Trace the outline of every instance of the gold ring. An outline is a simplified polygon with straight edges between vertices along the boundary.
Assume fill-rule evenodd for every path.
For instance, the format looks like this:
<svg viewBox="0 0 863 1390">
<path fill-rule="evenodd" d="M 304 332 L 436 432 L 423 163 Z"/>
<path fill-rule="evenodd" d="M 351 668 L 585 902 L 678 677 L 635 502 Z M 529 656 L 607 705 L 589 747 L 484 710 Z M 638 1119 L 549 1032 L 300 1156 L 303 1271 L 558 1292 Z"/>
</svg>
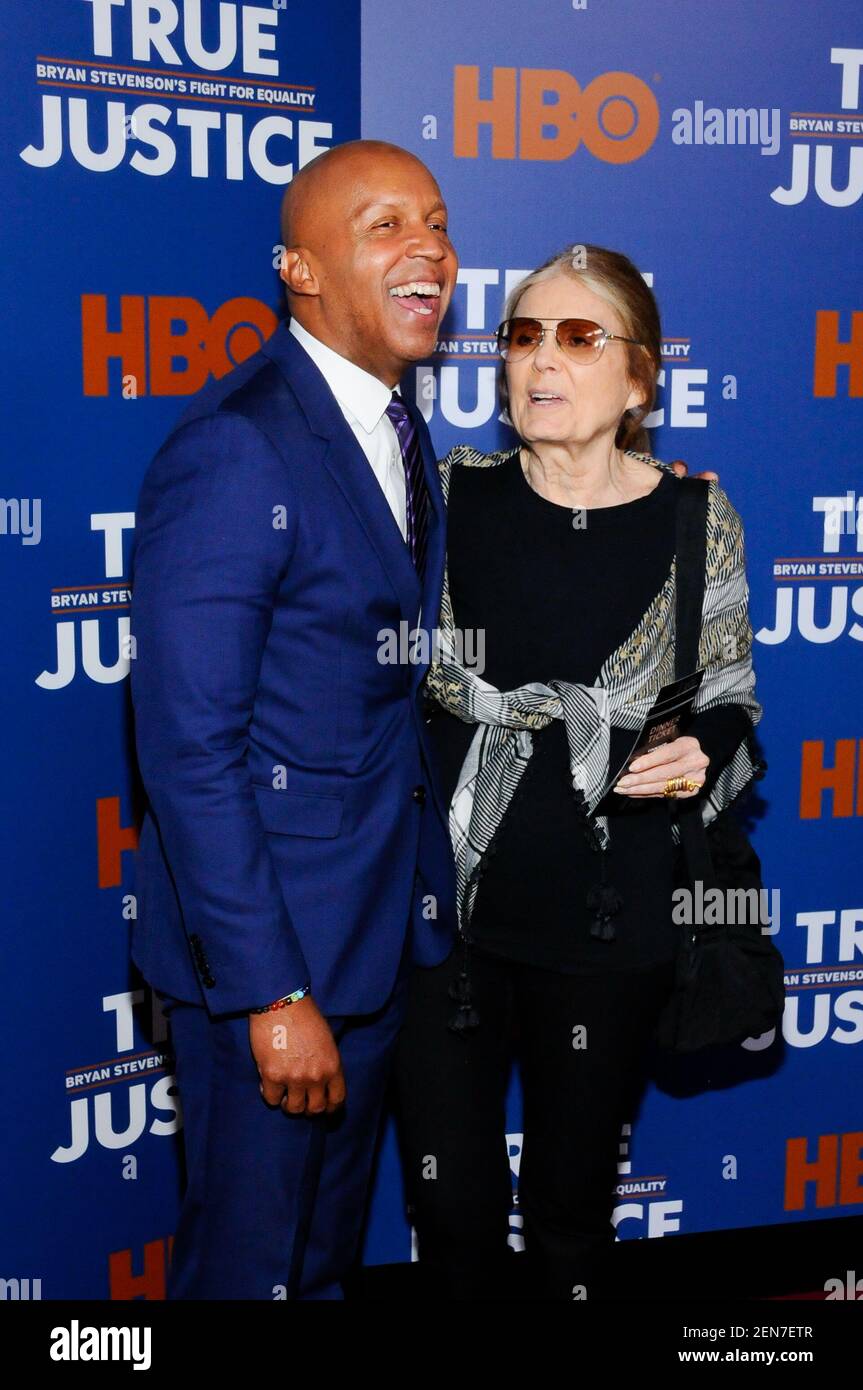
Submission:
<svg viewBox="0 0 863 1390">
<path fill-rule="evenodd" d="M 699 790 L 701 784 L 687 778 L 682 777 L 668 778 L 664 786 L 663 795 L 666 797 L 671 797 L 682 791 L 693 792 Z"/>
</svg>

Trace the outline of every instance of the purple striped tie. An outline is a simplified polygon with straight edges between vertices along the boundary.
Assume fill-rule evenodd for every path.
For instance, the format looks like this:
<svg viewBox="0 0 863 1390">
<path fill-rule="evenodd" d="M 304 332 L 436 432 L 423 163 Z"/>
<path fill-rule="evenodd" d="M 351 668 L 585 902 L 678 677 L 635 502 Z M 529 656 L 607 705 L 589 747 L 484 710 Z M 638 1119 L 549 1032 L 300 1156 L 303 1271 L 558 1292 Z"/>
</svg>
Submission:
<svg viewBox="0 0 863 1390">
<path fill-rule="evenodd" d="M 385 412 L 393 424 L 398 438 L 404 465 L 406 485 L 407 541 L 411 556 L 420 579 L 424 577 L 427 547 L 429 512 L 429 499 L 418 432 L 402 400 L 395 391 Z"/>
</svg>

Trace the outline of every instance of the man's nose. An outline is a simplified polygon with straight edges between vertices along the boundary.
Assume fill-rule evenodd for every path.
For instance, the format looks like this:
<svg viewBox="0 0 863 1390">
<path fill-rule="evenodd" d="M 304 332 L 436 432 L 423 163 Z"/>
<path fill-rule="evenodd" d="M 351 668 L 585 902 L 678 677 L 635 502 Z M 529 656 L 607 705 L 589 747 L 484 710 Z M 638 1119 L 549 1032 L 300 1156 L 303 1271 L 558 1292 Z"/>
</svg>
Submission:
<svg viewBox="0 0 863 1390">
<path fill-rule="evenodd" d="M 435 261 L 443 259 L 447 253 L 447 248 L 441 241 L 438 234 L 434 233 L 427 225 L 421 224 L 408 236 L 407 254 L 413 257 L 420 257 Z"/>
</svg>

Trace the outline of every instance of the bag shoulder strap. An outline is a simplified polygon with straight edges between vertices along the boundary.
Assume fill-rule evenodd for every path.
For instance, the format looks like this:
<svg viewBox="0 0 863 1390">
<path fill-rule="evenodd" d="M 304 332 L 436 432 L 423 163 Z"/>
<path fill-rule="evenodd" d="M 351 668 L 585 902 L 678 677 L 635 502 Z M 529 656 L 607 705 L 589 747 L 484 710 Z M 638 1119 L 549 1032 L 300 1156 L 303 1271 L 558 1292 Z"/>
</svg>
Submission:
<svg viewBox="0 0 863 1390">
<path fill-rule="evenodd" d="M 686 477 L 679 480 L 676 510 L 676 617 L 675 640 L 675 674 L 678 679 L 697 668 L 705 580 L 707 508 L 709 485 L 706 480 Z"/>
<path fill-rule="evenodd" d="M 675 519 L 676 588 L 675 629 L 675 676 L 679 679 L 697 668 L 705 581 L 707 507 L 709 486 L 706 480 L 686 477 L 679 479 Z M 698 798 L 671 803 L 680 828 L 681 842 L 690 878 L 709 884 L 714 881 L 714 870 L 705 834 Z"/>
</svg>

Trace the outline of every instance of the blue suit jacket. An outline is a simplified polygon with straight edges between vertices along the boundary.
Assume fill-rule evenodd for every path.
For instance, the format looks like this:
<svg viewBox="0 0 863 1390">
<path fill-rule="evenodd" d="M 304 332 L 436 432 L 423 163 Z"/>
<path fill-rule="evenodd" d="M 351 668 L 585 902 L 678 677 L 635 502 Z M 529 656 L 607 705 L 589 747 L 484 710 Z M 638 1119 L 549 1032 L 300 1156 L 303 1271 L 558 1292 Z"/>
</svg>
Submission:
<svg viewBox="0 0 863 1390">
<path fill-rule="evenodd" d="M 446 814 L 431 767 L 419 689 L 427 664 L 383 662 L 381 631 L 415 628 L 421 601 L 424 629 L 438 622 L 445 547 L 444 505 L 428 429 L 416 410 L 431 505 L 427 565 L 423 589 L 381 488 L 318 367 L 283 323 L 259 353 L 195 399 L 147 470 L 139 500 L 133 568 L 132 629 L 136 644 L 131 679 L 139 763 L 149 802 L 139 844 L 133 958 L 151 984 L 182 999 L 205 1002 L 212 1015 L 245 1010 L 289 993 L 310 978 L 317 1005 L 330 1014 L 373 1012 L 384 1003 L 394 982 L 409 922 L 413 924 L 413 958 L 434 965 L 450 952 L 455 924 L 454 877 Z"/>
</svg>

